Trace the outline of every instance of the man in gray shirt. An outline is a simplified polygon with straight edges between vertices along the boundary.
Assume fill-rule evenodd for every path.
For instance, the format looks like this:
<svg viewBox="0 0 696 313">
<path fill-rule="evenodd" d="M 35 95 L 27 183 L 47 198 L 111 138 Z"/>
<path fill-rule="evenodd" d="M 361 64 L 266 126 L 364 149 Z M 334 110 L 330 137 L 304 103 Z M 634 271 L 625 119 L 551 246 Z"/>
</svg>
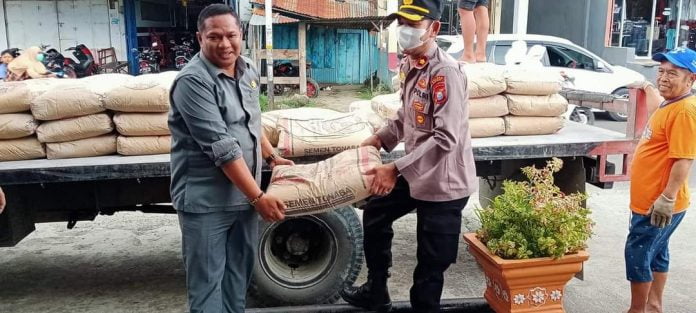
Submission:
<svg viewBox="0 0 696 313">
<path fill-rule="evenodd" d="M 169 125 L 172 135 L 171 167 L 172 173 L 171 190 L 172 202 L 178 213 L 182 235 L 182 246 L 190 313 L 244 312 L 246 292 L 251 276 L 258 242 L 258 213 L 267 221 L 283 220 L 285 207 L 280 199 L 264 194 L 260 188 L 262 157 L 272 168 L 276 165 L 293 165 L 291 161 L 275 156 L 271 145 L 261 132 L 259 97 L 259 75 L 250 60 L 240 56 L 242 33 L 238 16 L 228 5 L 214 4 L 203 9 L 198 18 L 198 39 L 202 49 L 180 73 L 172 86 Z"/>
</svg>

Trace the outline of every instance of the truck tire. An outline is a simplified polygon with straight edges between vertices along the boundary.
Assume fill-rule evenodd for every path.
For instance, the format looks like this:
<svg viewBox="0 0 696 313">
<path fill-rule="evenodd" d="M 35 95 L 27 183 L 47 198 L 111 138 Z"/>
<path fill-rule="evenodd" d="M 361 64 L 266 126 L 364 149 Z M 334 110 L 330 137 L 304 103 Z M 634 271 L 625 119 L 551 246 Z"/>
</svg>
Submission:
<svg viewBox="0 0 696 313">
<path fill-rule="evenodd" d="M 345 207 L 327 213 L 291 218 L 275 223 L 261 222 L 259 229 L 259 244 L 256 263 L 249 292 L 249 307 L 267 307 L 335 303 L 340 297 L 338 292 L 346 284 L 352 285 L 360 272 L 363 260 L 363 232 L 359 217 L 352 207 Z"/>
</svg>

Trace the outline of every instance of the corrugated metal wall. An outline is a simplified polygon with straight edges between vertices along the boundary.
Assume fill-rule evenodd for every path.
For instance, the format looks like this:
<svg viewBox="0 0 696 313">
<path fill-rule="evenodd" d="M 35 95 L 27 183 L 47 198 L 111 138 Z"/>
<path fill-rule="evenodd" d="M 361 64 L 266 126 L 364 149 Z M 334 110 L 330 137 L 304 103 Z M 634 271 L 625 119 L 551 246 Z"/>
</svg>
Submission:
<svg viewBox="0 0 696 313">
<path fill-rule="evenodd" d="M 371 35 L 365 30 L 338 29 L 315 26 L 311 26 L 307 33 L 307 54 L 308 62 L 311 62 L 311 77 L 320 83 L 343 84 L 359 84 L 369 79 L 371 73 L 376 72 L 379 67 L 379 53 L 377 47 L 377 36 Z M 297 49 L 297 25 L 274 25 L 273 46 L 277 49 Z M 383 68 L 388 65 L 382 64 Z"/>
</svg>

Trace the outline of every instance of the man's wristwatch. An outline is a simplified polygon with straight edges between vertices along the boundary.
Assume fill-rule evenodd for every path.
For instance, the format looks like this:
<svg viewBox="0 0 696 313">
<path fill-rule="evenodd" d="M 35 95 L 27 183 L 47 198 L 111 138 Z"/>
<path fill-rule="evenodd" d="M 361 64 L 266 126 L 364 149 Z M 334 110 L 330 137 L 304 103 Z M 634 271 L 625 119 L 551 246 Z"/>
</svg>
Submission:
<svg viewBox="0 0 696 313">
<path fill-rule="evenodd" d="M 249 200 L 249 203 L 253 206 L 255 206 L 265 194 L 263 191 L 257 196 L 257 197 L 251 200 Z"/>
<path fill-rule="evenodd" d="M 277 157 L 275 153 L 271 153 L 269 156 L 264 159 L 265 160 L 267 164 L 270 164 L 277 159 L 275 158 Z"/>
</svg>

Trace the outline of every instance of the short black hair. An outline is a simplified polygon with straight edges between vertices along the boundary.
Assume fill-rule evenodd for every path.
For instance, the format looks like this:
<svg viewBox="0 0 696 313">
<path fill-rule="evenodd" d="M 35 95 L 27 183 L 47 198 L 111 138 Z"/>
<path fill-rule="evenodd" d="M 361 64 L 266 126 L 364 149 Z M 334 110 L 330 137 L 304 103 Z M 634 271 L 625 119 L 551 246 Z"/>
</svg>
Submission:
<svg viewBox="0 0 696 313">
<path fill-rule="evenodd" d="M 205 29 L 205 21 L 209 18 L 222 15 L 232 15 L 235 19 L 235 20 L 241 31 L 241 22 L 237 13 L 229 6 L 221 3 L 207 5 L 200 13 L 198 17 L 197 23 L 198 31 L 201 32 Z"/>
<path fill-rule="evenodd" d="M 0 56 L 7 54 L 11 55 L 14 58 L 18 57 L 17 56 L 17 50 L 15 49 L 7 49 L 0 52 Z"/>
</svg>

